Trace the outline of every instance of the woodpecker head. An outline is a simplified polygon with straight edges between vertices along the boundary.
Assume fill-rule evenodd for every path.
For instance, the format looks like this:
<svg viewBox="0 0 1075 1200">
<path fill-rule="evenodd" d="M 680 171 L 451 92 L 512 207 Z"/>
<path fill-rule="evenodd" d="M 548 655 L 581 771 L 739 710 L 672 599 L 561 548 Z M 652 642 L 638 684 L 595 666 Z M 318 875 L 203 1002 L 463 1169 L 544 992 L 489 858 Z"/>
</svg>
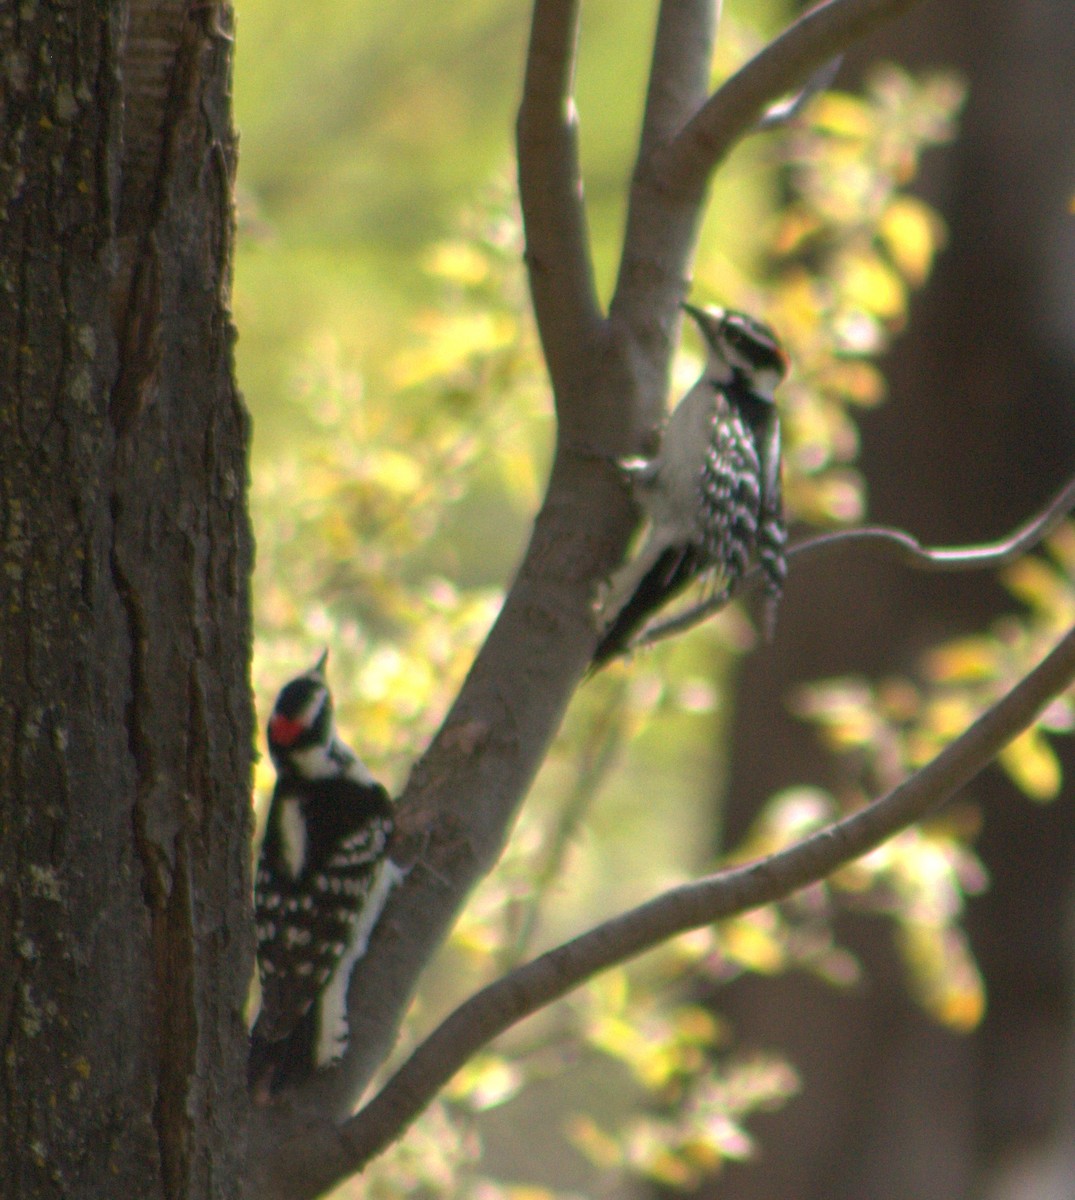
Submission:
<svg viewBox="0 0 1075 1200">
<path fill-rule="evenodd" d="M 775 334 L 767 325 L 741 312 L 715 307 L 703 309 L 685 302 L 682 307 L 694 318 L 700 329 L 707 347 L 706 377 L 719 384 L 736 382 L 760 399 L 772 403 L 775 390 L 788 371 L 788 359 Z"/>
<path fill-rule="evenodd" d="M 324 674 L 328 651 L 326 650 L 313 668 L 287 683 L 280 692 L 268 723 L 268 745 L 272 759 L 279 774 L 289 770 L 300 775 L 313 777 L 330 772 L 318 768 L 322 761 L 327 762 L 329 751 L 335 740 L 335 734 L 332 698 Z"/>
</svg>

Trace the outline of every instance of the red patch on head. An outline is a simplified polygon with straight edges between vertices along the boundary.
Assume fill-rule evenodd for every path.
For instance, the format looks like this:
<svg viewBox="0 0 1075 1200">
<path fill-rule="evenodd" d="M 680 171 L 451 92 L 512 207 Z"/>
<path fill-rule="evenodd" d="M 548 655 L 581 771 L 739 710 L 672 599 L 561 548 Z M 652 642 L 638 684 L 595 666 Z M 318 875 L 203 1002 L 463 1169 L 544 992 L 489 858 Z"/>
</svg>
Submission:
<svg viewBox="0 0 1075 1200">
<path fill-rule="evenodd" d="M 294 744 L 306 730 L 306 725 L 302 722 L 277 713 L 272 715 L 269 724 L 269 738 L 271 743 L 286 748 Z"/>
</svg>

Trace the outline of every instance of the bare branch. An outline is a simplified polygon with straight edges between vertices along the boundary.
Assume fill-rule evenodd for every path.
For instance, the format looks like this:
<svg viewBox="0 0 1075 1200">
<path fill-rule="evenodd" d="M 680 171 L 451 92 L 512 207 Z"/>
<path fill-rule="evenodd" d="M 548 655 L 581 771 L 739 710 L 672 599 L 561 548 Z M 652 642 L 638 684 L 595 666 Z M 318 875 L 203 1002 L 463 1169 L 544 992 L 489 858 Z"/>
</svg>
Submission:
<svg viewBox="0 0 1075 1200">
<path fill-rule="evenodd" d="M 729 79 L 716 92 L 662 155 L 657 167 L 666 188 L 691 197 L 703 193 L 708 177 L 736 142 L 755 126 L 767 106 L 797 88 L 813 73 L 878 25 L 909 9 L 920 0 L 828 0 L 802 16 Z"/>
<path fill-rule="evenodd" d="M 617 454 L 638 454 L 659 422 L 667 389 L 668 369 L 680 318 L 679 304 L 686 294 L 686 275 L 694 252 L 704 199 L 701 194 L 686 201 L 663 190 L 653 166 L 659 155 L 696 112 L 707 96 L 718 5 L 714 0 L 663 0 L 659 13 L 639 151 L 634 170 L 618 277 L 610 308 L 612 348 L 603 368 L 621 398 L 619 408 L 620 439 L 613 447 Z"/>
<path fill-rule="evenodd" d="M 789 549 L 788 557 L 801 557 L 861 543 L 873 544 L 892 551 L 899 560 L 918 570 L 937 572 L 969 571 L 1002 567 L 1018 559 L 1051 534 L 1075 507 L 1075 476 L 1065 484 L 1044 509 L 1004 538 L 994 542 L 960 547 L 923 547 L 916 538 L 902 530 L 886 527 L 871 527 L 834 531 L 814 537 Z"/>
<path fill-rule="evenodd" d="M 679 934 L 783 898 L 866 853 L 944 803 L 981 771 L 1007 743 L 1029 726 L 1048 703 L 1075 680 L 1075 633 L 1072 629 L 1035 669 L 928 764 L 886 795 L 782 852 L 677 888 L 604 923 L 502 977 L 467 1000 L 426 1039 L 372 1101 L 338 1132 L 349 1160 L 347 1171 L 355 1171 L 394 1141 L 470 1057 L 507 1028 L 567 993 L 599 972 L 629 960 Z"/>
<path fill-rule="evenodd" d="M 582 404 L 579 365 L 592 351 L 604 329 L 594 283 L 578 153 L 578 123 L 572 95 L 578 24 L 578 0 L 537 0 L 534 6 L 523 93 L 517 123 L 519 187 L 527 243 L 526 256 L 531 292 L 540 335 L 558 405 Z"/>
<path fill-rule="evenodd" d="M 995 542 L 961 547 L 925 547 L 912 535 L 898 528 L 875 526 L 833 531 L 812 537 L 787 549 L 788 560 L 862 546 L 874 546 L 891 553 L 900 561 L 914 569 L 931 572 L 962 572 L 1002 567 L 1018 559 L 1052 533 L 1075 506 L 1075 480 L 1073 476 L 1041 511 L 1007 536 Z M 653 625 L 635 640 L 630 651 L 655 643 L 693 628 L 724 606 L 735 596 L 757 584 L 761 578 L 761 569 L 755 565 L 743 575 L 731 593 L 719 593 L 671 618 Z"/>
<path fill-rule="evenodd" d="M 707 94 L 713 44 L 719 19 L 720 0 L 692 0 L 691 4 L 679 0 L 662 0 L 659 11 L 640 142 L 639 160 L 644 161 L 654 149 L 668 143 L 686 124 Z"/>
</svg>

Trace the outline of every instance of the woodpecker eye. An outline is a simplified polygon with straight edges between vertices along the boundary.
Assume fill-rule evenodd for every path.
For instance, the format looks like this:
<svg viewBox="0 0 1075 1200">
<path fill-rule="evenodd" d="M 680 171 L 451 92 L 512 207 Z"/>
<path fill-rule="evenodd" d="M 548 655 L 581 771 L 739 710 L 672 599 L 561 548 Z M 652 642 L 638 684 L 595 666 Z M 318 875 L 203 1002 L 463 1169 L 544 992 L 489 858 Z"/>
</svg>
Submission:
<svg viewBox="0 0 1075 1200">
<path fill-rule="evenodd" d="M 725 324 L 724 333 L 725 340 L 734 348 L 742 352 L 746 352 L 751 347 L 751 340 L 742 328 L 729 322 Z"/>
<path fill-rule="evenodd" d="M 759 324 L 755 329 L 742 324 L 742 317 L 735 321 L 729 319 L 724 323 L 723 334 L 726 345 L 755 370 L 771 370 L 783 375 L 787 368 L 787 359 L 775 338 L 769 331 Z"/>
</svg>

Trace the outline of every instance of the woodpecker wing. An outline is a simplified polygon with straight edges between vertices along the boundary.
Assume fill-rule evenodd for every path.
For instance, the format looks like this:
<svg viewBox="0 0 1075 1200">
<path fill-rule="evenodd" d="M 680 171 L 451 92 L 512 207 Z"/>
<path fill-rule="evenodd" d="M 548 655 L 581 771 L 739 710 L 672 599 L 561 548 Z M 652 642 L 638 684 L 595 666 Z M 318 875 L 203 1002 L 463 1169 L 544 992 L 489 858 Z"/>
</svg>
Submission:
<svg viewBox="0 0 1075 1200">
<path fill-rule="evenodd" d="M 684 590 L 697 577 L 700 567 L 701 548 L 696 545 L 670 546 L 660 554 L 656 561 L 645 573 L 600 639 L 592 660 L 592 668 L 596 669 L 627 650 L 634 636 L 655 612 L 659 611 L 670 599 Z"/>
<path fill-rule="evenodd" d="M 761 502 L 760 463 L 752 432 L 737 406 L 729 404 L 722 394 L 713 422 L 712 433 L 700 480 L 705 556 L 711 567 L 720 572 L 722 588 L 729 591 L 745 570 L 757 539 Z"/>
<path fill-rule="evenodd" d="M 783 504 L 781 478 L 781 437 L 779 420 L 774 409 L 760 439 L 760 450 L 762 487 L 757 545 L 757 555 L 766 576 L 766 588 L 771 598 L 780 598 L 787 571 L 785 554 L 787 538 Z"/>
<path fill-rule="evenodd" d="M 286 1038 L 314 1003 L 355 940 L 363 910 L 382 864 L 393 826 L 388 794 L 378 785 L 360 785 L 345 777 L 312 781 L 281 781 L 274 796 L 256 879 L 255 900 L 262 1002 L 254 1033 L 269 1043 Z M 316 805 L 316 815 L 305 816 Z"/>
</svg>

